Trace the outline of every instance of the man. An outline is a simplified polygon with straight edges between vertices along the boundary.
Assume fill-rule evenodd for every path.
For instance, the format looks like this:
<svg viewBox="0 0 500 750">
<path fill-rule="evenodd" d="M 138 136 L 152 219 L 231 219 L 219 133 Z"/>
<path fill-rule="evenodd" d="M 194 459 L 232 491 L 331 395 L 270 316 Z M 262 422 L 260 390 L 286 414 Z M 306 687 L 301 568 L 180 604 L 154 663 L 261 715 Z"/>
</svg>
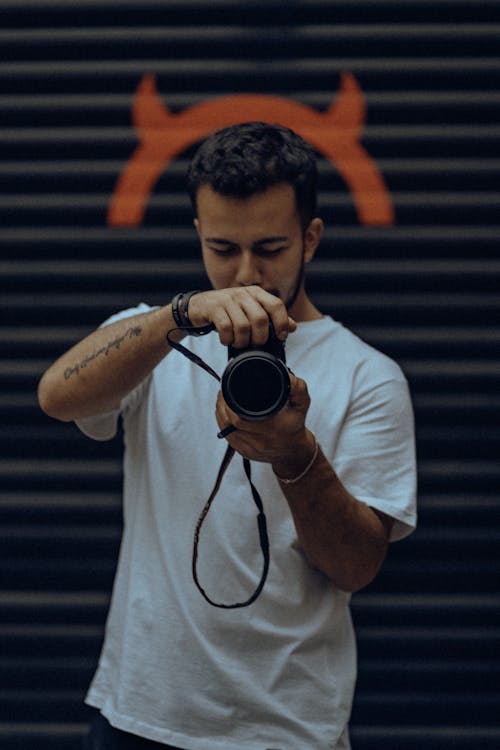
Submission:
<svg viewBox="0 0 500 750">
<path fill-rule="evenodd" d="M 397 365 L 318 310 L 306 294 L 303 268 L 312 260 L 322 236 L 323 223 L 315 214 L 316 165 L 313 150 L 290 129 L 249 122 L 219 132 L 205 140 L 190 166 L 189 186 L 205 268 L 213 290 L 180 297 L 160 308 L 139 307 L 116 316 L 61 357 L 43 376 L 38 390 L 42 409 L 59 420 L 75 420 L 84 432 L 99 441 L 114 437 L 119 415 L 124 426 L 124 532 L 103 650 L 86 702 L 100 710 L 89 744 L 93 749 L 172 747 L 187 750 L 328 750 L 349 748 L 348 725 L 355 679 L 355 645 L 348 605 L 351 593 L 369 584 L 382 566 L 389 541 L 407 536 L 415 525 L 415 468 L 412 413 L 406 382 Z M 192 581 L 193 534 L 223 457 L 226 441 L 252 464 L 252 480 L 264 503 L 270 543 L 270 572 L 259 597 L 249 606 L 230 609 L 211 607 Z M 222 604 L 245 600 L 258 585 L 262 562 L 250 487 L 237 455 L 226 471 L 198 542 L 198 574 L 203 591 Z M 167 345 L 167 332 L 174 343 L 185 336 L 178 322 L 200 327 L 212 324 L 217 332 L 182 342 L 221 374 L 227 362 L 227 346 L 263 345 L 268 340 L 270 320 L 278 339 L 286 342 L 286 358 L 290 371 L 290 398 L 282 410 L 263 420 L 244 420 L 228 407 L 215 380 Z"/>
</svg>

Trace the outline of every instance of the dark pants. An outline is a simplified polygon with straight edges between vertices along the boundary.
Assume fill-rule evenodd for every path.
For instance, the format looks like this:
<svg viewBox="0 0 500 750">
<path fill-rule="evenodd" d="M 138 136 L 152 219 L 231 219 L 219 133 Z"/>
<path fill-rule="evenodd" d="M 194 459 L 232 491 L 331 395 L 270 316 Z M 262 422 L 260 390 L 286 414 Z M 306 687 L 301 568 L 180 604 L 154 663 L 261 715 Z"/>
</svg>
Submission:
<svg viewBox="0 0 500 750">
<path fill-rule="evenodd" d="M 114 728 L 109 723 L 97 710 L 91 721 L 90 727 L 88 735 L 84 739 L 83 746 L 83 750 L 182 750 L 182 749 L 149 740 Z"/>
</svg>

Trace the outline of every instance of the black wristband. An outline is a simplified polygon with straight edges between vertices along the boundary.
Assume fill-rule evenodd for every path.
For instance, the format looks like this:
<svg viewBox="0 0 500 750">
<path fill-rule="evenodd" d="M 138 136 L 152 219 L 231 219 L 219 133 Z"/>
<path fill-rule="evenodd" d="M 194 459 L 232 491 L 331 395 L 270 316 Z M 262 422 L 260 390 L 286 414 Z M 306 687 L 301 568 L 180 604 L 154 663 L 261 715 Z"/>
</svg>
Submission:
<svg viewBox="0 0 500 750">
<path fill-rule="evenodd" d="M 181 300 L 185 293 L 179 293 L 174 296 L 171 303 L 172 307 L 172 315 L 177 326 L 181 327 L 184 325 L 180 316 L 180 312 L 179 307 Z"/>
<path fill-rule="evenodd" d="M 197 294 L 202 290 L 194 290 L 189 292 L 182 294 L 178 306 L 179 317 L 182 322 L 182 326 L 194 327 L 189 317 L 188 308 L 189 310 L 189 304 L 191 297 Z"/>
</svg>

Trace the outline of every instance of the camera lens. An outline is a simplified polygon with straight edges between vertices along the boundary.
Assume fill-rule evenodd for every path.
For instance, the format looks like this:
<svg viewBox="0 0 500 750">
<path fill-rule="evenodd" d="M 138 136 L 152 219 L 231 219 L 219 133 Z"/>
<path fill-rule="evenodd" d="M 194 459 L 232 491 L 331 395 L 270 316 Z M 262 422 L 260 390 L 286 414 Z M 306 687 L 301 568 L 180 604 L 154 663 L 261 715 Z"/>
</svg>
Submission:
<svg viewBox="0 0 500 750">
<path fill-rule="evenodd" d="M 225 400 L 233 411 L 242 417 L 251 420 L 263 419 L 272 415 L 280 410 L 288 400 L 290 387 L 289 375 L 285 365 L 271 354 L 261 351 L 247 351 L 232 359 L 226 368 L 222 381 L 222 390 Z"/>
</svg>

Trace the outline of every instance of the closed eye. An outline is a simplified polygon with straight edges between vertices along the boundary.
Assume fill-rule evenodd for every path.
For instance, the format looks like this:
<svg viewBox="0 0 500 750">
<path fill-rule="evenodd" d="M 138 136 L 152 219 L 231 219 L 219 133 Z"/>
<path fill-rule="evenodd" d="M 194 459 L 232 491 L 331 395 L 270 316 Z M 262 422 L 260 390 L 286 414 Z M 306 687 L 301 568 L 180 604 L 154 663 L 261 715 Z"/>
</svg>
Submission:
<svg viewBox="0 0 500 750">
<path fill-rule="evenodd" d="M 214 248 L 210 250 L 216 255 L 223 258 L 224 257 L 232 257 L 237 252 L 233 249 L 222 250 L 217 248 Z"/>
<path fill-rule="evenodd" d="M 284 246 L 279 246 L 274 248 L 260 247 L 256 248 L 253 252 L 262 256 L 272 256 L 278 254 L 287 248 Z"/>
<path fill-rule="evenodd" d="M 263 257 L 276 255 L 287 249 L 289 245 L 288 237 L 284 236 L 273 236 L 271 237 L 266 237 L 257 242 L 253 246 L 253 252 Z"/>
<path fill-rule="evenodd" d="M 220 242 L 222 243 L 207 243 L 207 247 L 210 251 L 222 256 L 232 254 L 238 251 L 238 247 L 235 245 Z"/>
</svg>

